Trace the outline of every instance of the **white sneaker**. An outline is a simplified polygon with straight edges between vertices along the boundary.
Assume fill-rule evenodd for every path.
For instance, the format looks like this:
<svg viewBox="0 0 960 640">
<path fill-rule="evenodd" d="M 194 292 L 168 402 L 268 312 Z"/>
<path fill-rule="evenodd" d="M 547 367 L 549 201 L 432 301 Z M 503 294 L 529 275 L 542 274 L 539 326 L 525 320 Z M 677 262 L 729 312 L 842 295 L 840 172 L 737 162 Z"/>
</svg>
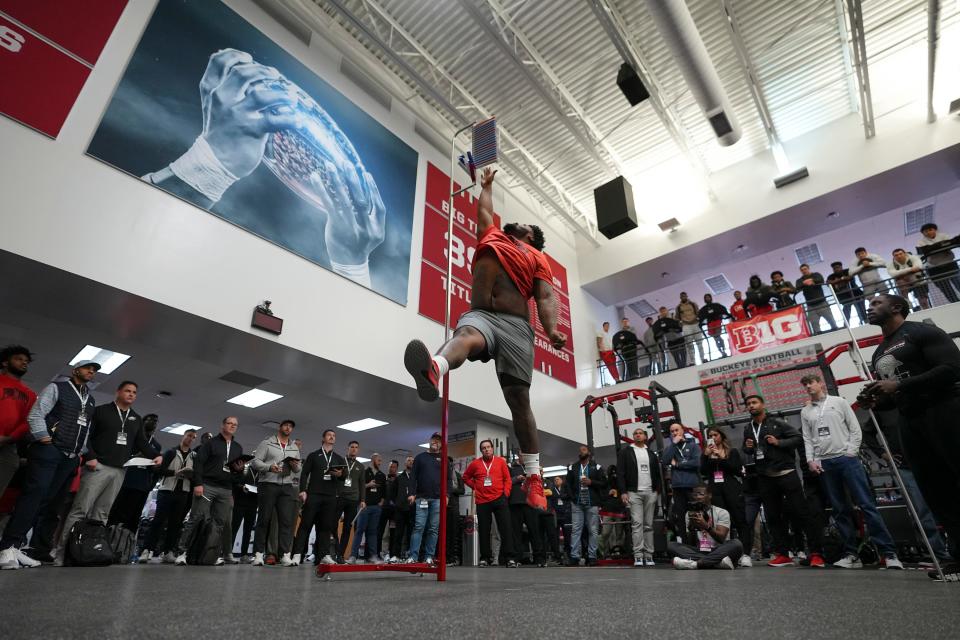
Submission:
<svg viewBox="0 0 960 640">
<path fill-rule="evenodd" d="M 346 564 L 351 565 L 358 563 L 356 557 L 352 556 L 351 556 L 347 558 L 346 563 Z"/>
<path fill-rule="evenodd" d="M 164 562 L 164 557 L 162 557 L 158 554 L 159 555 L 153 555 L 151 559 L 150 560 L 149 564 L 160 564 Z"/>
<path fill-rule="evenodd" d="M 0 569 L 5 570 L 16 570 L 20 569 L 20 565 L 17 554 L 19 550 L 12 546 L 0 551 Z"/>
<path fill-rule="evenodd" d="M 434 562 L 434 559 L 430 557 L 428 557 L 425 559 L 425 563 L 430 566 L 433 566 Z"/>
<path fill-rule="evenodd" d="M 168 564 L 176 563 L 177 559 L 177 555 L 172 551 L 168 551 L 163 555 L 162 560 L 163 563 L 170 563 Z"/>
<path fill-rule="evenodd" d="M 332 565 L 337 564 L 335 560 L 328 554 L 321 559 L 320 564 L 328 565 Z"/>
<path fill-rule="evenodd" d="M 880 569 L 903 570 L 904 566 L 897 556 L 893 556 L 882 559 Z"/>
<path fill-rule="evenodd" d="M 153 554 L 151 550 L 144 550 L 139 557 L 138 562 L 142 564 L 147 563 L 153 558 Z"/>
<path fill-rule="evenodd" d="M 228 554 L 224 559 L 224 562 L 228 564 L 233 564 L 235 565 L 240 563 L 240 560 L 238 559 L 231 553 L 232 554 Z"/>
<path fill-rule="evenodd" d="M 264 560 L 263 553 L 258 552 L 254 554 L 253 559 L 251 563 L 252 566 L 264 566 Z"/>
<path fill-rule="evenodd" d="M 301 563 L 301 554 L 293 554 L 293 555 L 291 559 L 291 565 L 294 566 L 299 566 Z"/>
<path fill-rule="evenodd" d="M 645 566 L 650 567 L 656 566 L 656 564 L 652 556 L 648 555 L 647 557 L 646 555 L 644 562 Z"/>
<path fill-rule="evenodd" d="M 725 556 L 717 566 L 721 569 L 732 570 L 736 569 L 730 557 Z"/>
<path fill-rule="evenodd" d="M 744 568 L 750 568 L 754 565 L 749 555 L 743 554 L 739 561 L 739 567 Z"/>
<path fill-rule="evenodd" d="M 673 560 L 673 565 L 675 569 L 688 570 L 694 570 L 698 569 L 697 561 L 685 559 L 676 556 Z"/>
<path fill-rule="evenodd" d="M 222 566 L 225 564 L 225 560 L 223 556 L 219 556 L 221 557 L 218 557 L 214 564 L 214 566 Z"/>
<path fill-rule="evenodd" d="M 178 566 L 184 566 L 187 564 L 186 553 L 181 553 L 175 557 L 174 563 Z"/>
<path fill-rule="evenodd" d="M 645 563 L 643 558 L 635 558 L 633 565 L 635 567 L 641 567 L 645 566 Z"/>
<path fill-rule="evenodd" d="M 863 564 L 857 556 L 852 554 L 848 554 L 833 564 L 834 567 L 845 569 L 859 569 L 863 567 Z"/>
<path fill-rule="evenodd" d="M 413 564 L 417 563 L 417 560 L 411 557 L 409 557 L 402 563 L 405 564 Z"/>
<path fill-rule="evenodd" d="M 18 562 L 21 567 L 26 568 L 33 568 L 40 567 L 42 563 L 30 557 L 18 549 L 16 551 L 16 557 Z"/>
<path fill-rule="evenodd" d="M 280 564 L 285 567 L 294 566 L 291 556 L 289 552 L 282 555 Z"/>
</svg>

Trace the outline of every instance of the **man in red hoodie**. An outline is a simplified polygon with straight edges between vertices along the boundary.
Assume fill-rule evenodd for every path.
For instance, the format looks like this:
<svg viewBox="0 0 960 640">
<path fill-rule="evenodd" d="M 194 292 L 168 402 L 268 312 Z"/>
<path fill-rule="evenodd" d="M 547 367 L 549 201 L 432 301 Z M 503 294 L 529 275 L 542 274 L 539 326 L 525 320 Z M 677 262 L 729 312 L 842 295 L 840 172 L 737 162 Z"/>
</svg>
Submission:
<svg viewBox="0 0 960 640">
<path fill-rule="evenodd" d="M 492 440 L 483 440 L 480 444 L 481 456 L 470 463 L 463 474 L 463 482 L 472 489 L 477 506 L 477 518 L 480 552 L 480 567 L 495 564 L 491 549 L 491 518 L 496 517 L 498 531 L 501 542 L 502 556 L 507 559 L 507 567 L 517 567 L 512 541 L 511 523 L 508 502 L 512 487 L 510 472 L 504 458 L 495 455 Z"/>
<path fill-rule="evenodd" d="M 415 380 L 420 399 L 434 402 L 439 396 L 439 384 L 444 375 L 468 361 L 494 361 L 504 398 L 511 412 L 514 430 L 521 449 L 521 458 L 525 473 L 524 489 L 527 505 L 544 512 L 547 507 L 540 475 L 538 431 L 530 402 L 529 391 L 533 375 L 535 334 L 530 324 L 529 299 L 534 299 L 539 319 L 553 349 L 563 349 L 567 337 L 558 330 L 558 304 L 553 292 L 553 274 L 542 251 L 545 242 L 542 230 L 535 225 L 507 224 L 502 231 L 495 225 L 492 193 L 495 171 L 487 168 L 480 179 L 482 189 L 477 208 L 477 248 L 472 268 L 471 310 L 461 316 L 453 336 L 433 357 L 423 341 L 413 339 L 407 346 L 404 358 L 405 367 Z"/>
<path fill-rule="evenodd" d="M 10 345 L 0 351 L 0 495 L 1 497 L 19 466 L 20 459 L 17 450 L 17 444 L 29 431 L 27 416 L 37 397 L 35 393 L 19 380 L 27 373 L 29 364 L 32 360 L 32 355 L 28 348 L 18 345 Z"/>
</svg>

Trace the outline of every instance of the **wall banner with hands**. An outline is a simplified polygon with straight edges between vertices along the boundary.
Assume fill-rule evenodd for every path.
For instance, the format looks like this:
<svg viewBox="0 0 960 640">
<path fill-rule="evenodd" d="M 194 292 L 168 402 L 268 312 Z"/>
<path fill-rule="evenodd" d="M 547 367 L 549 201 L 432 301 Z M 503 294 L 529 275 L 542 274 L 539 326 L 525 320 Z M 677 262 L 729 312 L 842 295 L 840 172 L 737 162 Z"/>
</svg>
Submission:
<svg viewBox="0 0 960 640">
<path fill-rule="evenodd" d="M 221 2 L 212 0 L 160 0 L 88 149 L 88 154 L 401 304 L 406 304 L 418 153 Z"/>
</svg>

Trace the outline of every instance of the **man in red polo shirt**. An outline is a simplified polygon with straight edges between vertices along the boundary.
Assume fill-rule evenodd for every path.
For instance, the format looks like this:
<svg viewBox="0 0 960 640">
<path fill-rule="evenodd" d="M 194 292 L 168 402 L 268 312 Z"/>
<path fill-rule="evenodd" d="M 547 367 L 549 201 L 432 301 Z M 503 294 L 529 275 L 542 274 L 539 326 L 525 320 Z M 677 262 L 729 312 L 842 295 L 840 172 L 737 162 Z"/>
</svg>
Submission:
<svg viewBox="0 0 960 640">
<path fill-rule="evenodd" d="M 463 474 L 463 482 L 472 489 L 477 506 L 477 519 L 480 553 L 480 567 L 497 564 L 492 556 L 490 539 L 492 517 L 496 518 L 501 545 L 502 556 L 507 559 L 507 567 L 517 567 L 512 541 L 511 522 L 508 501 L 512 486 L 510 472 L 505 460 L 501 457 L 495 456 L 492 440 L 483 440 L 480 444 L 481 456 L 470 463 Z"/>
<path fill-rule="evenodd" d="M 742 297 L 742 292 L 738 290 L 733 292 L 735 300 L 730 307 L 730 314 L 734 321 L 740 321 L 748 319 L 748 314 L 745 306 L 745 302 Z"/>
<path fill-rule="evenodd" d="M 37 397 L 35 392 L 24 385 L 20 380 L 26 373 L 33 356 L 25 346 L 12 345 L 0 350 L 0 495 L 1 497 L 19 466 L 20 460 L 17 450 L 17 444 L 29 431 L 27 416 Z"/>
<path fill-rule="evenodd" d="M 495 226 L 492 199 L 492 187 L 496 171 L 486 168 L 481 178 L 482 191 L 478 201 L 477 249 L 473 265 L 472 308 L 460 318 L 454 336 L 433 357 L 423 341 L 413 340 L 407 345 L 404 358 L 405 367 L 415 380 L 420 398 L 434 402 L 439 396 L 438 382 L 450 370 L 458 368 L 467 360 L 494 361 L 504 397 L 511 412 L 526 477 L 524 488 L 529 506 L 545 512 L 546 504 L 540 473 L 538 433 L 529 398 L 534 359 L 534 332 L 529 320 L 528 300 L 534 297 L 540 321 L 554 348 L 560 350 L 564 345 L 567 337 L 557 330 L 558 306 L 553 290 L 551 270 L 543 254 L 544 236 L 539 226 L 508 223 L 502 231 Z"/>
</svg>

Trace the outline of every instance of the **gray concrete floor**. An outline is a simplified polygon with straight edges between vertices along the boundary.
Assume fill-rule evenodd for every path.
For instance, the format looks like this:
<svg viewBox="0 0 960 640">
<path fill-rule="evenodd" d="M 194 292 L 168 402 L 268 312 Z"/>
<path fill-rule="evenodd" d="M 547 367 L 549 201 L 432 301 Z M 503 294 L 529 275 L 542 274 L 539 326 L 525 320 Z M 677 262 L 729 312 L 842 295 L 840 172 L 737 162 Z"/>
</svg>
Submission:
<svg viewBox="0 0 960 640">
<path fill-rule="evenodd" d="M 453 568 L 442 585 L 432 575 L 382 574 L 336 574 L 331 582 L 319 581 L 311 567 L 180 567 L 154 565 L 99 568 L 44 568 L 0 572 L 0 638 L 90 638 L 94 639 L 213 638 L 282 640 L 307 637 L 347 639 L 414 638 L 442 639 L 623 638 L 804 638 L 949 638 L 960 634 L 960 584 L 933 584 L 922 571 L 834 570 L 753 568 L 734 571 L 677 571 L 667 566 L 645 569 L 613 567 L 583 568 Z"/>
</svg>

